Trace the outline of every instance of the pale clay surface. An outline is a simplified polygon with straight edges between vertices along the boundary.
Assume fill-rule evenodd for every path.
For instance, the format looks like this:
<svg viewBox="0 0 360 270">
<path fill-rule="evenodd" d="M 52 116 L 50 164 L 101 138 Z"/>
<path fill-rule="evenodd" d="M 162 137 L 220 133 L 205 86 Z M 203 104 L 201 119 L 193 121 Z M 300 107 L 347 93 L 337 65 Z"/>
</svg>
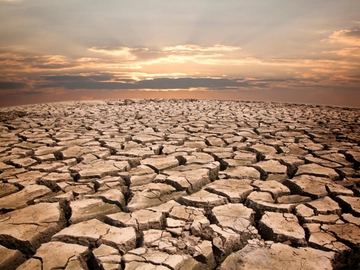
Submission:
<svg viewBox="0 0 360 270">
<path fill-rule="evenodd" d="M 360 252 L 360 109 L 294 104 L 236 101 L 196 100 L 159 100 L 117 100 L 55 103 L 4 108 L 0 109 L 0 269 L 108 269 L 132 270 L 137 269 L 171 270 L 200 269 L 327 269 L 358 268 Z"/>
</svg>

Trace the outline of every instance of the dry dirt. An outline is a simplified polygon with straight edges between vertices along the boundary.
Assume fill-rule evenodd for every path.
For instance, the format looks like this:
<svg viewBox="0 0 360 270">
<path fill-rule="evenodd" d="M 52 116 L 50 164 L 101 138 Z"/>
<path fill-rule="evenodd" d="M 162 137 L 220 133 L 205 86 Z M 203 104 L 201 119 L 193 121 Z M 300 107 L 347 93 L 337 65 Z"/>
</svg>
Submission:
<svg viewBox="0 0 360 270">
<path fill-rule="evenodd" d="M 152 269 L 156 270 L 181 269 L 359 269 L 360 239 L 360 108 L 348 108 L 310 105 L 241 101 L 140 99 L 53 103 L 4 108 L 0 109 L 0 269 Z"/>
</svg>

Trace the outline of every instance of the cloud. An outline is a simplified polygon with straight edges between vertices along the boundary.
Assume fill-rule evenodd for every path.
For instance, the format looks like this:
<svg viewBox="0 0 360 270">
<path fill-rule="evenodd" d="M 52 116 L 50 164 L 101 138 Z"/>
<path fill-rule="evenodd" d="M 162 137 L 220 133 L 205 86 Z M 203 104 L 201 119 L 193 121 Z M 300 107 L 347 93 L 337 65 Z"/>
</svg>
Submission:
<svg viewBox="0 0 360 270">
<path fill-rule="evenodd" d="M 157 78 L 141 80 L 134 80 L 114 81 L 110 75 L 94 75 L 92 76 L 50 76 L 44 77 L 42 82 L 37 83 L 35 87 L 47 89 L 58 88 L 72 90 L 81 89 L 104 90 L 172 90 L 224 90 L 235 90 L 268 89 L 275 86 L 278 87 L 285 87 L 288 85 L 296 86 L 296 83 L 300 83 L 306 86 L 303 78 L 302 81 L 295 79 L 276 79 L 254 78 L 236 78 L 232 79 L 224 78 L 193 78 L 189 77 L 179 78 Z M 314 86 L 313 82 L 310 86 Z M 307 82 L 308 86 L 310 82 Z"/>
<path fill-rule="evenodd" d="M 360 46 L 360 29 L 354 29 L 350 30 L 347 29 L 343 30 L 336 31 L 331 35 L 329 37 L 329 41 L 333 43 L 335 42 L 338 43 L 342 43 L 347 45 L 356 46 Z"/>
<path fill-rule="evenodd" d="M 219 44 L 204 46 L 192 44 L 175 45 L 158 48 L 115 46 L 101 46 L 88 48 L 89 55 L 76 58 L 63 55 L 42 55 L 11 53 L 0 53 L 0 73 L 14 81 L 14 74 L 19 74 L 15 77 L 23 76 L 24 80 L 30 75 L 33 79 L 49 75 L 58 76 L 58 71 L 63 76 L 81 76 L 77 79 L 83 79 L 94 74 L 112 74 L 111 78 L 107 77 L 102 80 L 93 79 L 100 82 L 118 82 L 128 79 L 140 81 L 149 78 L 170 77 L 168 78 L 203 77 L 217 78 L 225 74 L 229 78 L 236 78 L 240 76 L 263 78 L 294 78 L 298 77 L 305 78 L 323 79 L 330 74 L 335 74 L 345 70 L 359 70 L 359 61 L 353 59 L 359 54 L 356 46 L 346 46 L 340 49 L 329 51 L 324 51 L 322 55 L 310 58 L 264 58 L 248 56 L 239 46 L 234 46 Z M 324 57 L 325 53 L 344 57 L 339 59 Z M 346 36 L 343 31 L 334 36 Z M 335 40 L 333 33 L 331 41 Z"/>
<path fill-rule="evenodd" d="M 335 55 L 342 57 L 342 61 L 346 60 L 350 64 L 359 66 L 360 62 L 360 28 L 358 27 L 351 29 L 346 29 L 335 31 L 326 39 L 322 40 L 334 46 L 334 49 L 330 50 L 323 51 L 324 54 Z"/>
<path fill-rule="evenodd" d="M 186 45 L 181 45 L 166 47 L 163 48 L 162 51 L 175 53 L 174 52 L 188 53 L 188 52 L 192 53 L 211 52 L 229 52 L 234 51 L 241 50 L 241 47 L 235 46 L 228 46 L 220 44 L 218 44 L 211 46 L 203 46 L 192 44 L 184 44 Z"/>
<path fill-rule="evenodd" d="M 345 34 L 346 36 L 358 39 L 360 39 L 360 29 L 356 29 L 352 30 L 348 32 Z"/>
<path fill-rule="evenodd" d="M 337 50 L 329 51 L 325 53 L 334 53 L 340 56 L 349 57 L 360 57 L 360 49 L 358 47 L 354 46 L 355 47 L 347 47 Z"/>
<path fill-rule="evenodd" d="M 126 60 L 134 60 L 137 58 L 136 57 L 133 52 L 139 50 L 137 49 L 126 47 L 116 47 L 114 48 L 106 46 L 101 46 L 103 47 L 92 47 L 88 49 L 89 51 L 97 53 L 101 53 L 107 55 L 118 58 L 123 58 Z"/>
<path fill-rule="evenodd" d="M 31 72 L 43 70 L 58 70 L 71 68 L 77 65 L 76 63 L 69 59 L 65 56 L 59 55 L 38 55 L 24 54 L 0 52 L 0 68 L 3 72 L 6 71 L 19 72 L 23 71 L 27 72 Z"/>
<path fill-rule="evenodd" d="M 22 89 L 26 87 L 27 85 L 26 83 L 18 82 L 2 81 L 0 81 L 0 90 L 5 90 L 18 89 Z"/>
<path fill-rule="evenodd" d="M 234 54 L 230 54 L 238 51 L 242 49 L 237 46 L 230 46 L 219 44 L 208 46 L 203 46 L 192 44 L 183 44 L 185 45 L 170 46 L 152 49 L 144 47 L 123 47 L 125 46 L 115 47 L 104 46 L 98 47 L 92 47 L 88 49 L 88 51 L 113 57 L 111 59 L 116 61 L 121 60 L 129 64 L 131 63 L 135 65 L 135 63 L 139 66 L 160 63 L 182 63 L 192 61 L 206 63 L 205 59 L 209 63 L 213 60 L 227 58 L 231 55 L 234 56 Z"/>
<path fill-rule="evenodd" d="M 107 81 L 112 79 L 114 77 L 111 75 L 95 75 L 83 76 L 77 75 L 79 76 L 69 75 L 58 75 L 54 76 L 45 76 L 41 78 L 46 81 L 57 82 L 83 82 L 102 81 Z"/>
<path fill-rule="evenodd" d="M 303 59 L 242 57 L 241 48 L 236 46 L 221 45 L 203 46 L 191 44 L 185 44 L 176 46 L 154 49 L 142 47 L 92 47 L 87 50 L 97 56 L 74 58 L 58 55 L 45 55 L 41 56 L 24 54 L 4 53 L 0 54 L 0 73 L 9 81 L 23 83 L 31 89 L 67 89 L 71 90 L 82 89 L 134 90 L 139 89 L 165 90 L 170 89 L 217 89 L 221 90 L 228 89 L 236 90 L 241 89 L 267 89 L 271 87 L 283 88 L 290 87 L 317 87 L 334 85 L 342 78 L 345 83 L 353 83 L 354 80 L 346 79 L 346 73 L 355 73 L 360 69 L 359 62 L 352 62 L 346 59 Z M 20 89 L 20 83 L 17 87 L 4 84 L 2 89 Z"/>
</svg>

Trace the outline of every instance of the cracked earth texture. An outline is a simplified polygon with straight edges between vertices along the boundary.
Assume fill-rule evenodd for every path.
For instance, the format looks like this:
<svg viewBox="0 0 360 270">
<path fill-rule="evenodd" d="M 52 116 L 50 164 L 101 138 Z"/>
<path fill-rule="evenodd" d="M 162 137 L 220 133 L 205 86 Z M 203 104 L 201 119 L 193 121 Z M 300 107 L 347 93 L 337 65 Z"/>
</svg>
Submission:
<svg viewBox="0 0 360 270">
<path fill-rule="evenodd" d="M 166 270 L 195 269 L 358 269 L 360 253 L 360 109 L 311 105 L 242 101 L 191 100 L 128 100 L 116 100 L 56 103 L 0 108 L 0 269 L 121 269 L 125 270 L 142 269 Z"/>
</svg>

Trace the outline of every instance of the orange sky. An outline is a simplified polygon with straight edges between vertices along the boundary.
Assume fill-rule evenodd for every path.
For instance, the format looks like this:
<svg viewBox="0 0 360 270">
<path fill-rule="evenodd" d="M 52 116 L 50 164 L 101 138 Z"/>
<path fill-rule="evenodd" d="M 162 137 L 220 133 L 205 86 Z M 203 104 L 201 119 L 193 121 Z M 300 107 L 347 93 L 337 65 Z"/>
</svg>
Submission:
<svg viewBox="0 0 360 270">
<path fill-rule="evenodd" d="M 205 98 L 259 100 L 325 104 L 360 107 L 360 16 L 360 4 L 358 0 L 339 1 L 335 0 L 290 2 L 285 0 L 263 1 L 222 1 L 208 0 L 172 2 L 163 0 L 147 1 L 108 1 L 80 0 L 76 1 L 14 0 L 0 0 L 0 106 L 8 106 L 35 103 L 70 100 L 124 98 Z"/>
</svg>

